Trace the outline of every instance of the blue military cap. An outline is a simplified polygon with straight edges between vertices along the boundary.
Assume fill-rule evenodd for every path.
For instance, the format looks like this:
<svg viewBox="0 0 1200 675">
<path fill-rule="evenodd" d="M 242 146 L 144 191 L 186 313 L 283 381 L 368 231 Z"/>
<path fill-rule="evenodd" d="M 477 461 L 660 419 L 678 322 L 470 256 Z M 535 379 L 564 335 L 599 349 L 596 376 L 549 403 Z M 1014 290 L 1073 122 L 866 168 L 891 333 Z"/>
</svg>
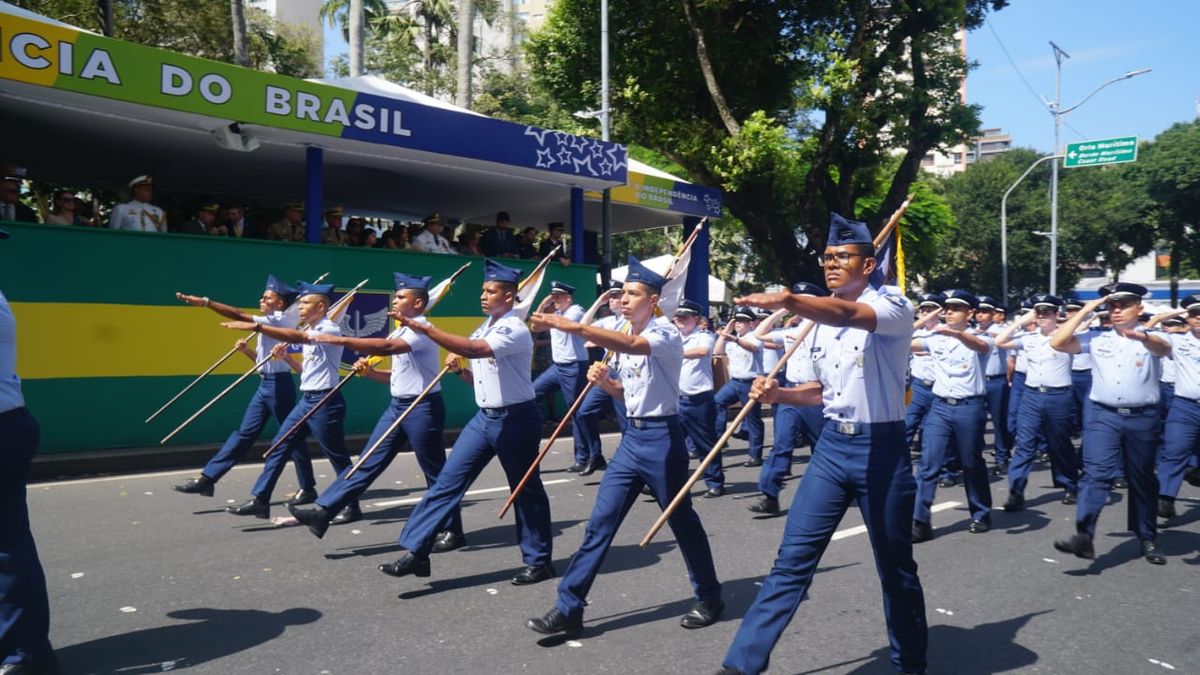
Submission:
<svg viewBox="0 0 1200 675">
<path fill-rule="evenodd" d="M 1081 308 L 1084 303 L 1073 295 L 1066 295 L 1063 299 L 1063 307 L 1068 310 Z"/>
<path fill-rule="evenodd" d="M 1136 284 L 1124 282 L 1119 282 L 1104 286 L 1099 289 L 1099 296 L 1110 299 L 1114 299 L 1122 297 L 1130 297 L 1141 300 L 1147 293 L 1147 289 L 1143 286 Z"/>
<path fill-rule="evenodd" d="M 837 246 L 855 244 L 874 244 L 866 223 L 850 220 L 836 213 L 830 213 L 830 227 L 826 246 Z"/>
<path fill-rule="evenodd" d="M 996 299 L 992 296 L 986 295 L 981 295 L 977 297 L 978 302 L 977 309 L 987 310 L 986 309 L 1002 311 L 1006 311 L 1004 306 Z"/>
<path fill-rule="evenodd" d="M 1185 322 L 1182 316 L 1174 316 L 1164 319 L 1161 323 L 1162 326 L 1178 326 L 1185 325 Z"/>
<path fill-rule="evenodd" d="M 489 258 L 485 260 L 484 281 L 494 281 L 512 284 L 517 284 L 523 274 L 521 270 L 507 266 L 496 261 L 493 259 Z"/>
<path fill-rule="evenodd" d="M 919 307 L 930 305 L 936 306 L 940 308 L 946 303 L 946 297 L 941 293 L 926 293 L 919 296 Z"/>
<path fill-rule="evenodd" d="M 558 281 L 552 281 L 550 292 L 553 293 L 560 293 L 569 295 L 573 295 L 576 290 L 574 286 Z"/>
<path fill-rule="evenodd" d="M 824 297 L 829 295 L 829 291 L 822 287 L 809 282 L 798 282 L 792 285 L 791 290 L 792 294 L 807 295 L 818 297 Z"/>
<path fill-rule="evenodd" d="M 974 295 L 967 291 L 958 289 L 951 289 L 944 292 L 945 300 L 946 304 L 952 303 L 965 304 L 973 309 L 977 307 L 979 301 Z"/>
<path fill-rule="evenodd" d="M 649 286 L 660 291 L 666 283 L 666 278 L 645 266 L 634 255 L 629 255 L 628 260 L 628 271 L 625 281 L 626 283 L 635 282 Z"/>
<path fill-rule="evenodd" d="M 684 298 L 679 304 L 675 312 L 676 315 L 693 315 L 700 316 L 703 312 L 703 308 L 698 302 Z"/>
<path fill-rule="evenodd" d="M 1020 305 L 1021 309 L 1026 310 L 1032 309 L 1033 305 L 1032 301 L 1028 298 L 1021 300 Z"/>
<path fill-rule="evenodd" d="M 733 320 L 755 321 L 758 318 L 751 307 L 745 306 L 739 306 L 733 314 Z"/>
<path fill-rule="evenodd" d="M 1189 313 L 1193 313 L 1200 310 L 1200 294 L 1191 294 L 1181 299 L 1180 306 L 1183 308 L 1188 309 Z"/>
<path fill-rule="evenodd" d="M 414 276 L 398 272 L 394 272 L 395 286 L 396 290 L 404 290 L 411 289 L 428 291 L 431 276 Z"/>
<path fill-rule="evenodd" d="M 1056 296 L 1046 293 L 1036 293 L 1028 299 L 1031 308 L 1046 307 L 1050 307 L 1056 309 L 1062 306 L 1063 301 Z"/>
<path fill-rule="evenodd" d="M 302 281 L 298 282 L 299 296 L 314 294 L 330 297 L 334 293 L 335 284 L 315 284 Z"/>
<path fill-rule="evenodd" d="M 274 292 L 282 297 L 289 302 L 297 296 L 297 290 L 285 284 L 273 275 L 269 274 L 265 284 L 265 290 L 269 290 Z"/>
<path fill-rule="evenodd" d="M 614 278 L 610 279 L 607 290 L 610 291 L 616 290 L 618 291 L 623 289 L 624 281 L 620 280 Z"/>
</svg>

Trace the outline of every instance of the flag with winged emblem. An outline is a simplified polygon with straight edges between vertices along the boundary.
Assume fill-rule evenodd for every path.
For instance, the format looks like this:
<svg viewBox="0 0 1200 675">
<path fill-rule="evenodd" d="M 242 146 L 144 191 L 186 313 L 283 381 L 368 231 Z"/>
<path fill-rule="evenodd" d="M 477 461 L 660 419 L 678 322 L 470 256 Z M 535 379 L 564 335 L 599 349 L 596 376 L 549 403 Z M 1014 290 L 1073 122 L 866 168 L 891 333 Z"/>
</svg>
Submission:
<svg viewBox="0 0 1200 675">
<path fill-rule="evenodd" d="M 518 283 L 517 300 L 512 311 L 523 321 L 527 320 L 540 289 L 548 263 L 556 256 L 561 244 L 552 249 L 548 253 L 531 273 Z"/>
</svg>

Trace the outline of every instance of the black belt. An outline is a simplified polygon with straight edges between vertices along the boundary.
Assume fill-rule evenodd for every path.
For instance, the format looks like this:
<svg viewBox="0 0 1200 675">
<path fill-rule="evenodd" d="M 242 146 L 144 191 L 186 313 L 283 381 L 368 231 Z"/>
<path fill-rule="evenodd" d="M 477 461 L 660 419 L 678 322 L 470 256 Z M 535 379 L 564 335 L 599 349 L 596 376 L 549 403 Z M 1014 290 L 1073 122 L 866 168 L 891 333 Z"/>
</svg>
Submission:
<svg viewBox="0 0 1200 675">
<path fill-rule="evenodd" d="M 1090 373 L 1092 369 L 1088 368 L 1086 369 L 1072 369 L 1071 373 Z"/>
<path fill-rule="evenodd" d="M 1157 405 L 1148 405 L 1132 407 L 1116 407 L 1093 401 L 1092 403 L 1105 410 L 1124 416 L 1130 416 L 1137 415 L 1150 410 L 1157 410 Z"/>
<path fill-rule="evenodd" d="M 952 406 L 962 405 L 984 401 L 986 397 L 980 396 L 973 396 L 961 398 L 956 398 L 936 396 L 937 400 Z"/>
<path fill-rule="evenodd" d="M 679 397 L 681 401 L 691 403 L 701 401 L 707 398 L 711 398 L 714 393 L 710 390 L 696 394 L 683 394 L 681 393 Z"/>
<path fill-rule="evenodd" d="M 746 378 L 741 378 L 735 377 L 731 379 L 739 382 L 748 383 L 753 383 L 755 379 L 754 377 Z"/>
<path fill-rule="evenodd" d="M 478 410 L 488 418 L 497 419 L 505 417 L 509 412 L 521 407 L 533 406 L 535 400 L 531 400 L 506 406 L 496 407 L 482 407 Z"/>
<path fill-rule="evenodd" d="M 675 419 L 675 416 L 664 416 L 662 417 L 628 417 L 627 421 L 629 425 L 637 429 L 644 429 L 666 427 Z"/>
<path fill-rule="evenodd" d="M 324 388 L 326 389 L 312 390 L 301 390 L 301 394 L 306 396 L 311 395 L 322 395 L 326 394 L 332 390 L 332 388 Z"/>
<path fill-rule="evenodd" d="M 1061 392 L 1071 390 L 1071 386 L 1052 387 L 1027 385 L 1025 385 L 1027 389 L 1042 393 Z"/>
<path fill-rule="evenodd" d="M 986 377 L 988 381 L 991 381 L 1002 378 L 1004 378 L 1007 376 L 1004 374 L 997 374 L 995 375 L 987 375 Z"/>
</svg>

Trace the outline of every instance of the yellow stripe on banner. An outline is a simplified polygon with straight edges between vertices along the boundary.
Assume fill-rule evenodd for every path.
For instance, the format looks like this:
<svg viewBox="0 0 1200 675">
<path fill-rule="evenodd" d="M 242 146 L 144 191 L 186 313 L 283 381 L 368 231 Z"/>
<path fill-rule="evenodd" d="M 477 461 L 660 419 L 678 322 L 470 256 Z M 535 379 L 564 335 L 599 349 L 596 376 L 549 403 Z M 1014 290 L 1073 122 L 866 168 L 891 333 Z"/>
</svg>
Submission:
<svg viewBox="0 0 1200 675">
<path fill-rule="evenodd" d="M 181 376 L 200 374 L 247 333 L 220 328 L 219 323 L 225 319 L 208 310 L 190 307 L 79 303 L 36 303 L 14 302 L 11 307 L 17 320 L 17 374 L 24 379 L 111 377 Z M 438 326 L 457 334 L 468 334 L 482 321 L 482 317 L 439 317 L 434 320 Z M 213 374 L 241 374 L 253 364 L 245 355 L 236 354 L 216 370 Z"/>
</svg>

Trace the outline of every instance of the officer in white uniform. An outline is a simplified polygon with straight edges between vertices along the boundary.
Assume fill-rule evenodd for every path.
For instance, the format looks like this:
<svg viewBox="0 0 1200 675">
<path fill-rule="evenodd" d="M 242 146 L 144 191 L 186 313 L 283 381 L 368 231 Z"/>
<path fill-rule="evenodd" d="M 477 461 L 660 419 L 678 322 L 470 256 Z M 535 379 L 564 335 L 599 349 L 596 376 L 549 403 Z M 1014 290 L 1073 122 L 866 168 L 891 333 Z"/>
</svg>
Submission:
<svg viewBox="0 0 1200 675">
<path fill-rule="evenodd" d="M 415 250 L 428 253 L 451 254 L 457 253 L 447 239 L 441 234 L 444 224 L 441 216 L 435 213 L 424 219 L 425 227 L 412 241 L 412 246 Z"/>
<path fill-rule="evenodd" d="M 149 232 L 167 232 L 167 222 L 162 208 L 149 203 L 153 196 L 153 178 L 148 175 L 143 175 L 130 180 L 129 185 L 132 194 L 130 201 L 115 206 L 110 219 L 110 228 Z"/>
<path fill-rule="evenodd" d="M 546 396 L 553 396 L 559 389 L 568 405 L 573 403 L 585 385 L 588 363 L 588 355 L 582 338 L 552 328 L 550 332 L 552 365 L 540 374 L 534 382 L 535 395 L 540 399 Z M 574 302 L 575 287 L 559 281 L 551 281 L 551 291 L 539 308 L 540 312 L 551 311 L 572 321 L 578 322 L 583 318 L 584 309 Z M 588 444 L 584 439 L 588 429 L 577 415 L 572 420 L 575 464 L 567 470 L 585 476 L 605 468 L 606 463 L 601 453 L 590 458 Z"/>
</svg>

